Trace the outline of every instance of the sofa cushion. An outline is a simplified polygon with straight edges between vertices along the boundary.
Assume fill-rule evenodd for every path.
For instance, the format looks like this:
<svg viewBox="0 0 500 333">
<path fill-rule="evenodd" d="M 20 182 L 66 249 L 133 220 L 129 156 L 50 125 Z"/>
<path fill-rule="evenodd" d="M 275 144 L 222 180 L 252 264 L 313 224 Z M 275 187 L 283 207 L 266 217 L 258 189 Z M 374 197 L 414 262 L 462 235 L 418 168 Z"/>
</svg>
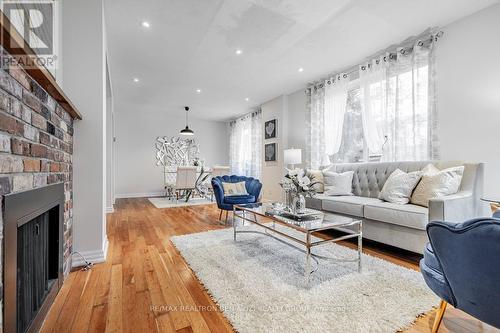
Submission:
<svg viewBox="0 0 500 333">
<path fill-rule="evenodd" d="M 425 230 L 428 222 L 428 208 L 410 204 L 403 205 L 386 202 L 381 202 L 379 203 L 370 203 L 364 206 L 364 217 L 370 219 L 376 220 L 421 230 Z"/>
<path fill-rule="evenodd" d="M 321 196 L 322 202 L 322 209 L 328 211 L 337 213 L 350 215 L 360 217 L 364 217 L 364 205 L 372 203 L 381 203 L 382 201 L 378 199 L 374 198 L 361 197 L 357 196 L 332 196 L 324 195 Z"/>
<path fill-rule="evenodd" d="M 251 203 L 255 202 L 255 196 L 251 195 L 241 195 L 237 196 L 228 196 L 224 197 L 224 203 L 231 204 L 238 204 Z"/>
<path fill-rule="evenodd" d="M 427 243 L 426 247 L 424 251 L 424 256 L 425 264 L 430 268 L 442 274 L 442 269 L 439 263 L 436 258 L 431 245 L 430 243 Z"/>
<path fill-rule="evenodd" d="M 433 292 L 441 298 L 452 305 L 456 304 L 455 303 L 454 298 L 449 286 L 444 277 L 442 273 L 437 271 L 432 268 L 428 267 L 425 258 L 420 260 L 420 269 L 426 283 Z"/>
</svg>

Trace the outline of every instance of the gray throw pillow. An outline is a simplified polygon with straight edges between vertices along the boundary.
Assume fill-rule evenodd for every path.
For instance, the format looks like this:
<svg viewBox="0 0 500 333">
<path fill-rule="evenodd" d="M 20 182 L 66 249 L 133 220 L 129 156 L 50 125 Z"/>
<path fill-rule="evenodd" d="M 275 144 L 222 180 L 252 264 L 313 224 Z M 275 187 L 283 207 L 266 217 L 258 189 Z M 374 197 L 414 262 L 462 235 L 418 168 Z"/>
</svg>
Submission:
<svg viewBox="0 0 500 333">
<path fill-rule="evenodd" d="M 405 204 L 409 203 L 413 191 L 417 185 L 420 180 L 422 175 L 421 171 L 407 173 L 397 168 L 388 178 L 385 183 L 379 195 L 379 199 L 389 202 L 399 204 Z"/>
</svg>

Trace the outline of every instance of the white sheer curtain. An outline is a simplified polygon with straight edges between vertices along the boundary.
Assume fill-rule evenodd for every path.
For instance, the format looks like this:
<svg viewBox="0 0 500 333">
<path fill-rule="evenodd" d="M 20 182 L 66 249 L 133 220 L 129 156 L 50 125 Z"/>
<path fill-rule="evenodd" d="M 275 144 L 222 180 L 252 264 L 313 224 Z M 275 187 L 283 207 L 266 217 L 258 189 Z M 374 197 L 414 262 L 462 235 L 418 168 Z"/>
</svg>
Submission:
<svg viewBox="0 0 500 333">
<path fill-rule="evenodd" d="M 326 153 L 324 131 L 324 101 L 325 93 L 324 84 L 308 87 L 306 93 L 308 98 L 306 106 L 307 117 L 306 120 L 306 165 L 314 169 L 318 169 L 322 164 L 322 160 Z"/>
<path fill-rule="evenodd" d="M 262 160 L 262 112 L 259 110 L 229 123 L 230 133 L 229 145 L 230 153 L 230 161 L 231 173 L 236 175 L 249 176 L 260 179 L 261 174 Z"/>
<path fill-rule="evenodd" d="M 362 114 L 364 135 L 370 154 L 377 153 L 382 154 L 382 160 L 387 161 L 439 159 L 439 152 L 438 148 L 435 85 L 435 71 L 433 45 L 432 39 L 425 42 L 418 40 L 414 45 L 399 48 L 392 53 L 388 53 L 367 63 L 360 66 L 359 72 L 362 97 Z"/>
<path fill-rule="evenodd" d="M 382 147 L 385 140 L 385 136 L 388 131 L 386 124 L 387 112 L 386 76 L 387 72 L 387 64 L 382 57 L 372 61 L 371 63 L 361 65 L 359 73 L 361 97 L 363 134 L 370 153 L 382 153 Z"/>
<path fill-rule="evenodd" d="M 341 144 L 343 123 L 346 109 L 347 95 L 347 89 L 349 78 L 347 74 L 341 74 L 336 77 L 331 78 L 322 83 L 310 86 L 306 91 L 308 97 L 307 106 L 306 139 L 306 165 L 314 169 L 330 164 L 329 157 L 338 152 Z"/>
<path fill-rule="evenodd" d="M 325 84 L 324 119 L 324 123 L 325 151 L 326 155 L 330 156 L 338 152 L 341 145 L 342 137 L 342 132 L 347 103 L 347 89 L 349 78 L 347 74 L 344 74 L 327 80 Z"/>
</svg>

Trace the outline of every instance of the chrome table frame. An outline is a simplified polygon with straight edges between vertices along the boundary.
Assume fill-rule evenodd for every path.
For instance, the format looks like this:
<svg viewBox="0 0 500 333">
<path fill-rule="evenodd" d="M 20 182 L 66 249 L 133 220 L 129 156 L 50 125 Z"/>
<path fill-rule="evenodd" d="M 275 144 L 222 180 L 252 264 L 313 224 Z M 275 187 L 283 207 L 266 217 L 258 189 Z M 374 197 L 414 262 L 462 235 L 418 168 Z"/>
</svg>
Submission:
<svg viewBox="0 0 500 333">
<path fill-rule="evenodd" d="M 243 205 L 233 205 L 233 237 L 235 242 L 237 241 L 236 237 L 238 233 L 259 233 L 273 238 L 306 254 L 305 275 L 306 281 L 309 282 L 311 275 L 317 271 L 319 267 L 319 263 L 318 259 L 333 260 L 339 262 L 358 262 L 358 273 L 362 273 L 362 220 L 351 219 L 353 221 L 336 225 L 332 225 L 308 230 L 292 224 L 285 222 L 274 216 L 259 213 L 250 209 L 254 207 L 246 207 Z M 312 248 L 318 246 L 358 237 L 357 252 L 357 258 L 353 259 L 347 259 L 341 258 L 320 256 L 312 253 Z M 327 230 L 334 230 L 343 232 L 348 234 L 332 239 L 321 239 L 317 241 L 313 241 L 311 237 L 313 233 Z M 246 221 L 263 228 L 265 232 L 242 230 L 238 231 L 237 228 L 236 218 L 243 220 L 243 226 Z M 276 223 L 301 232 L 306 235 L 306 241 L 292 236 L 276 229 Z M 277 237 L 274 234 L 281 236 L 287 239 L 302 245 L 305 249 Z M 271 220 L 272 224 L 259 222 L 257 216 Z M 354 225 L 358 226 L 357 231 L 345 228 Z M 315 261 L 316 265 L 316 269 L 311 269 L 311 259 Z M 253 214 L 253 219 L 247 218 L 247 213 Z M 241 214 L 236 213 L 241 212 Z"/>
</svg>

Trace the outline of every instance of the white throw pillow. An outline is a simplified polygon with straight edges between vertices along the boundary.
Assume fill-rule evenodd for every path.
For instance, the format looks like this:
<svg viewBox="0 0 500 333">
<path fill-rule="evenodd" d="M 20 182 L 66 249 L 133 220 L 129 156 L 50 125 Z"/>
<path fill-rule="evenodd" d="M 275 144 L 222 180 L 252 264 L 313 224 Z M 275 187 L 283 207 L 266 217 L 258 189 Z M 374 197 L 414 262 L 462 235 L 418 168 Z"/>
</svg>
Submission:
<svg viewBox="0 0 500 333">
<path fill-rule="evenodd" d="M 422 175 L 432 175 L 438 173 L 440 170 L 432 164 L 427 164 L 422 170 Z"/>
<path fill-rule="evenodd" d="M 226 182 L 222 182 L 223 187 L 225 196 L 235 196 L 248 195 L 245 184 L 245 180 L 241 182 L 232 183 Z"/>
<path fill-rule="evenodd" d="M 441 197 L 457 193 L 459 189 L 463 175 L 464 170 L 464 166 L 460 166 L 449 168 L 442 170 L 437 169 L 434 165 L 429 165 L 424 168 L 422 177 L 419 183 L 415 189 L 411 198 L 411 203 L 417 205 L 428 207 L 429 199 Z"/>
<path fill-rule="evenodd" d="M 337 173 L 329 171 L 323 171 L 324 180 L 325 186 L 324 184 L 325 194 L 331 196 L 336 196 L 353 195 L 352 190 L 352 183 L 354 171 L 350 171 L 342 173 Z"/>
<path fill-rule="evenodd" d="M 385 183 L 379 195 L 379 198 L 388 202 L 400 204 L 405 204 L 409 203 L 413 191 L 417 185 L 420 180 L 422 175 L 421 171 L 407 173 L 397 168 L 388 178 Z"/>
</svg>

